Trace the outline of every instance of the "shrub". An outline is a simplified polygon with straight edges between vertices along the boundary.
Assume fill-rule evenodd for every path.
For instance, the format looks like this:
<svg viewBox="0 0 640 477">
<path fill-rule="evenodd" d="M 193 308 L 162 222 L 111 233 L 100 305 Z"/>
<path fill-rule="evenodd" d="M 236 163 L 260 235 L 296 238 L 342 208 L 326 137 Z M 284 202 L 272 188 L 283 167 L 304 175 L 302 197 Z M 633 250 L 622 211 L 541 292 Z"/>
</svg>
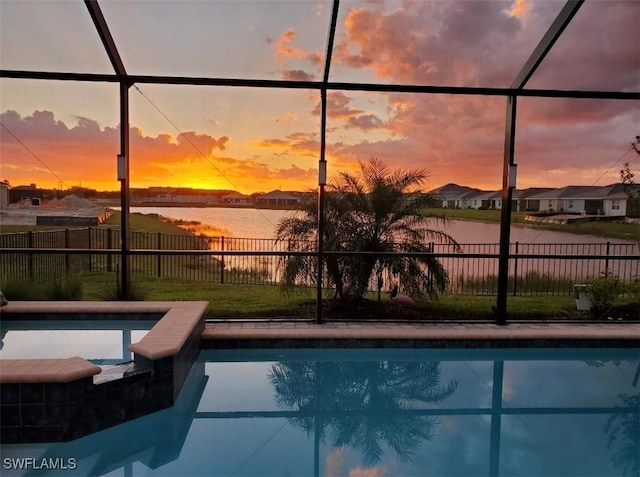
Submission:
<svg viewBox="0 0 640 477">
<path fill-rule="evenodd" d="M 590 299 L 592 310 L 599 311 L 610 309 L 618 297 L 623 290 L 623 285 L 617 277 L 605 270 L 599 277 L 590 278 L 586 280 L 587 288 L 586 292 Z"/>
<path fill-rule="evenodd" d="M 102 289 L 98 294 L 100 299 L 107 301 L 118 301 L 123 299 L 121 287 L 119 283 L 113 283 L 105 286 Z M 130 285 L 130 294 L 128 298 L 131 301 L 144 301 L 146 298 L 147 292 L 139 285 L 133 282 Z"/>
<path fill-rule="evenodd" d="M 80 300 L 83 296 L 83 284 L 80 278 L 70 278 L 68 277 L 61 281 L 57 281 L 48 286 L 46 293 L 48 299 L 53 300 Z"/>
<path fill-rule="evenodd" d="M 4 281 L 2 284 L 2 291 L 8 301 L 26 301 L 39 300 L 44 298 L 43 286 L 34 282 L 26 281 Z"/>
<path fill-rule="evenodd" d="M 634 278 L 633 280 L 625 284 L 623 293 L 625 293 L 631 298 L 633 302 L 640 302 L 640 278 Z"/>
</svg>

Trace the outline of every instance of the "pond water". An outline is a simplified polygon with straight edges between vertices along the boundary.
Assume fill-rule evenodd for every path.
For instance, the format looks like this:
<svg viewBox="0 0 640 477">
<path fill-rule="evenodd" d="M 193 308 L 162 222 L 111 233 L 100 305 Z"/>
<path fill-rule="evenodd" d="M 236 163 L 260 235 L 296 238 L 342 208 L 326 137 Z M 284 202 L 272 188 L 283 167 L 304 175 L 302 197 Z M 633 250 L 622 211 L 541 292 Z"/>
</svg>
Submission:
<svg viewBox="0 0 640 477">
<path fill-rule="evenodd" d="M 274 233 L 279 221 L 293 212 L 282 210 L 237 208 L 204 208 L 170 207 L 131 207 L 131 213 L 158 214 L 165 217 L 190 221 L 197 221 L 227 231 L 226 235 L 244 238 L 274 238 Z M 602 243 L 608 241 L 612 243 L 631 243 L 622 240 L 604 239 L 600 237 L 573 234 L 539 229 L 532 226 L 518 226 L 511 227 L 511 242 L 530 243 Z M 444 230 L 460 243 L 499 243 L 500 233 L 500 225 L 496 223 L 488 223 L 472 221 L 450 220 L 444 227 L 438 224 L 434 224 L 434 229 Z"/>
<path fill-rule="evenodd" d="M 140 341 L 154 324 L 154 320 L 71 320 L 0 320 L 0 359 L 36 359 L 65 358 L 80 356 L 91 361 L 95 364 L 102 365 L 114 364 L 133 359 L 127 345 Z"/>
</svg>

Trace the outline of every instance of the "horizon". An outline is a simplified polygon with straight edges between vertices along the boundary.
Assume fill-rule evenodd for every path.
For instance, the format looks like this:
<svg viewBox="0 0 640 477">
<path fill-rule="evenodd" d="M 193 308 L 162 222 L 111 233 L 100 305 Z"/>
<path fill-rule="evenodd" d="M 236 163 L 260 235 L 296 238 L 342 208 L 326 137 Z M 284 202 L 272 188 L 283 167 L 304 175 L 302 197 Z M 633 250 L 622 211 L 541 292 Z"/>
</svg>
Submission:
<svg viewBox="0 0 640 477">
<path fill-rule="evenodd" d="M 277 189 L 256 191 L 246 194 L 237 191 L 232 189 L 215 189 L 195 188 L 180 186 L 164 186 L 154 185 L 146 187 L 132 187 L 128 190 L 132 192 L 141 191 L 150 191 L 153 189 L 162 189 L 168 191 L 177 191 L 181 190 L 194 192 L 219 193 L 238 193 L 247 197 L 268 194 L 274 192 L 279 192 L 295 194 L 302 194 L 317 193 L 317 189 L 300 190 L 298 189 Z M 121 189 L 105 190 L 101 190 L 83 186 L 71 186 L 70 188 L 64 189 L 41 187 L 36 184 L 22 184 L 12 185 L 8 181 L 0 179 L 0 182 L 8 185 L 10 189 L 21 187 L 31 187 L 35 185 L 35 189 L 56 192 L 68 192 L 73 193 L 74 189 L 87 190 L 98 193 L 104 193 L 109 194 L 116 193 L 120 193 Z M 419 189 L 413 192 L 429 194 L 448 186 L 452 186 L 473 191 L 485 193 L 496 193 L 501 192 L 501 188 L 495 189 L 481 189 L 466 185 L 454 183 L 450 182 L 430 189 Z M 557 187 L 532 187 L 526 188 L 516 187 L 513 191 L 524 191 L 532 189 L 560 189 L 576 187 L 583 188 L 596 188 L 600 187 L 604 188 L 619 185 L 625 185 L 620 181 L 600 185 L 578 184 L 567 184 Z M 635 184 L 635 188 L 640 188 L 640 184 Z"/>
<path fill-rule="evenodd" d="M 131 188 L 184 187 L 202 190 L 234 190 L 246 195 L 279 189 L 302 191 L 317 188 L 320 141 L 319 91 L 312 90 L 179 86 L 143 84 L 130 88 Z M 331 74 L 331 81 L 373 83 L 508 87 L 564 3 L 521 0 L 498 2 L 382 2 L 354 1 L 340 7 Z M 191 10 L 170 2 L 102 2 L 101 7 L 129 72 L 139 74 L 191 75 L 314 81 L 321 77 L 330 9 L 327 2 L 196 2 Z M 452 182 L 487 191 L 501 190 L 506 101 L 504 97 L 433 94 L 381 93 L 335 90 L 327 94 L 327 147 L 328 175 L 357 170 L 358 161 L 378 157 L 393 170 L 426 169 L 430 175 L 422 189 L 432 190 Z M 82 186 L 105 192 L 119 190 L 115 167 L 119 146 L 118 86 L 114 84 L 0 79 L 0 178 L 19 185 L 35 183 L 45 189 Z M 619 182 L 619 170 L 626 160 L 636 172 L 640 163 L 629 146 L 640 132 L 640 108 L 637 101 L 520 97 L 518 103 L 515 150 L 518 173 L 517 188 L 563 187 L 570 183 L 597 186 Z M 637 30 L 640 2 L 585 2 L 527 86 L 540 89 L 640 91 L 640 44 Z M 0 61 L 2 69 L 106 72 L 113 71 L 84 6 L 70 2 L 4 2 L 0 19 Z M 169 27 L 174 33 L 169 41 L 161 34 Z"/>
</svg>

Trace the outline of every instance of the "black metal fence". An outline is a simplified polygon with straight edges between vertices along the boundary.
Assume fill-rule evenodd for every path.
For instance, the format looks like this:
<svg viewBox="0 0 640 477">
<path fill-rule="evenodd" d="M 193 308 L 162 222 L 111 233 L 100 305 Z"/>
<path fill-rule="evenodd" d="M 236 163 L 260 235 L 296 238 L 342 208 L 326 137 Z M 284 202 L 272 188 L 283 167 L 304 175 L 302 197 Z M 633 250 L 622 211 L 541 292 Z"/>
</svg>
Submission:
<svg viewBox="0 0 640 477">
<path fill-rule="evenodd" d="M 229 237 L 214 237 L 132 232 L 130 262 L 132 275 L 174 278 L 199 282 L 274 285 L 281 282 L 284 260 L 295 254 L 316 256 L 309 251 L 309 244 L 295 244 L 280 242 L 273 239 L 253 239 Z M 113 272 L 119 269 L 121 255 L 119 230 L 115 229 L 89 228 L 55 231 L 0 234 L 0 281 L 47 283 L 87 271 Z M 637 245 L 606 243 L 584 244 L 537 244 L 513 243 L 510 249 L 510 277 L 509 290 L 513 295 L 562 294 L 572 293 L 572 285 L 597 276 L 605 269 L 625 282 L 640 278 L 640 254 Z M 455 294 L 497 294 L 499 244 L 462 244 L 460 251 L 449 245 L 433 243 L 431 247 L 432 255 L 439 259 L 449 274 L 450 282 L 448 293 Z M 311 286 L 316 278 L 311 274 L 302 284 Z"/>
</svg>

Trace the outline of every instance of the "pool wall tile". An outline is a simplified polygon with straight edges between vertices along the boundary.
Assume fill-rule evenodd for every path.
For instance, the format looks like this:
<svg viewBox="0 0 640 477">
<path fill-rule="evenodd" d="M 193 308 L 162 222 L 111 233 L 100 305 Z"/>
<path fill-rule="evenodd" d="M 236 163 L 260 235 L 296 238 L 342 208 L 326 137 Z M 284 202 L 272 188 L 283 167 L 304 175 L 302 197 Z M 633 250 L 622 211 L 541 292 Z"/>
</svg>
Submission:
<svg viewBox="0 0 640 477">
<path fill-rule="evenodd" d="M 26 405 L 22 404 L 21 407 L 21 417 L 20 422 L 22 427 L 37 426 L 44 426 L 45 422 L 45 408 L 43 404 L 30 404 Z"/>
<path fill-rule="evenodd" d="M 25 404 L 44 403 L 44 384 L 38 383 L 22 383 L 21 396 L 21 404 Z"/>
<path fill-rule="evenodd" d="M 3 427 L 20 427 L 20 404 L 5 404 L 4 401 L 0 407 L 0 419 Z"/>
<path fill-rule="evenodd" d="M 11 404 L 20 404 L 20 383 L 11 383 L 13 384 L 0 385 L 0 405 Z"/>
</svg>

